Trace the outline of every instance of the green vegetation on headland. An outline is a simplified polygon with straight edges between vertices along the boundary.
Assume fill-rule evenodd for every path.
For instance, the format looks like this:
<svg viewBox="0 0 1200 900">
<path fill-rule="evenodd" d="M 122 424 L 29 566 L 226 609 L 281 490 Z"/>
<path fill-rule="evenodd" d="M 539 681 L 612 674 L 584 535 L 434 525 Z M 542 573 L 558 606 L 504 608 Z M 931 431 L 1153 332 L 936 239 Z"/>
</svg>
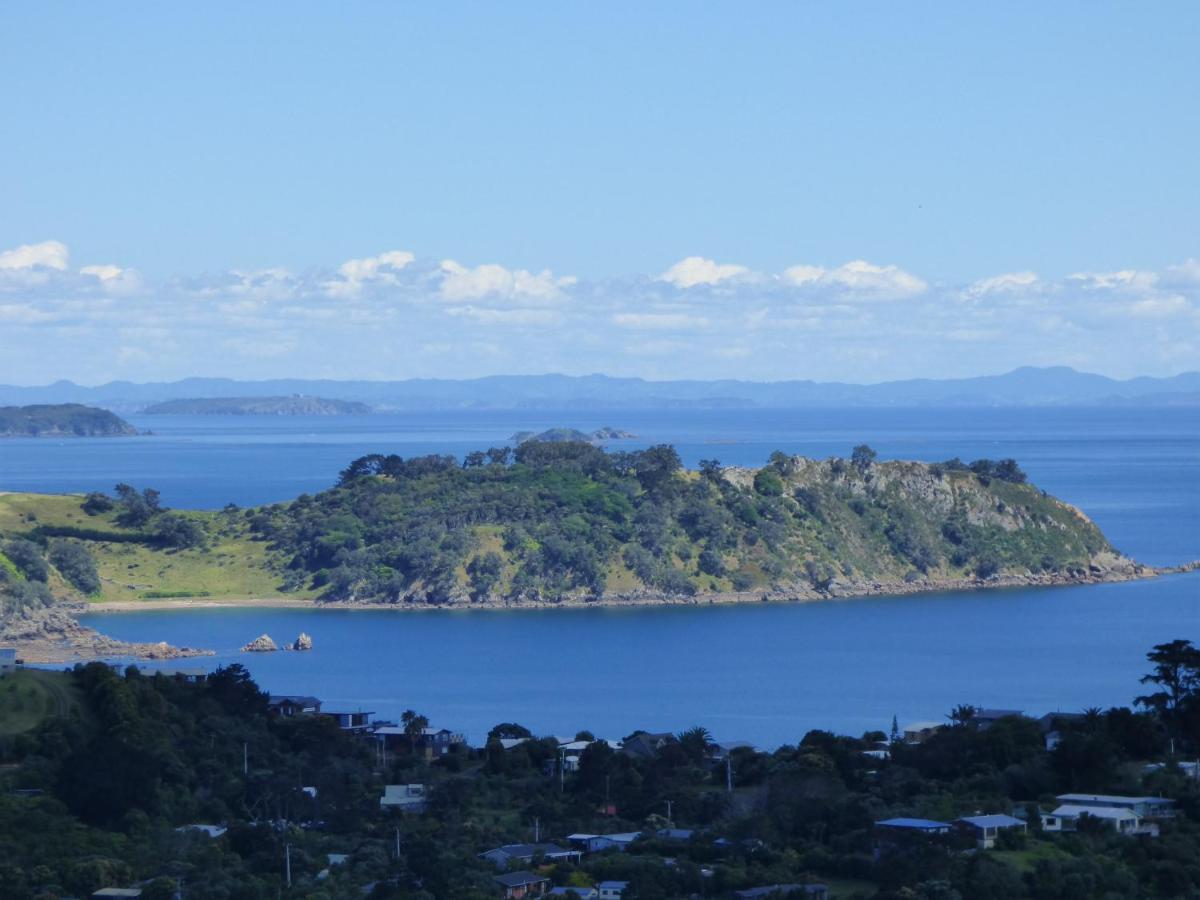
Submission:
<svg viewBox="0 0 1200 900">
<path fill-rule="evenodd" d="M 0 678 L 0 742 L 0 893 L 7 900 L 88 896 L 100 888 L 140 886 L 143 900 L 296 900 L 493 900 L 503 895 L 497 876 L 523 869 L 557 887 L 585 890 L 603 881 L 627 881 L 621 900 L 735 899 L 736 892 L 765 885 L 827 884 L 833 900 L 1186 900 L 1200 896 L 1200 783 L 1187 769 L 1200 750 L 1200 650 L 1181 639 L 1155 647 L 1135 706 L 1052 714 L 1039 719 L 960 706 L 918 739 L 879 729 L 853 738 L 815 729 L 768 753 L 750 746 L 720 747 L 702 725 L 674 734 L 636 731 L 614 744 L 582 731 L 569 746 L 510 722 L 495 725 L 481 748 L 454 741 L 443 755 L 427 754 L 419 742 L 427 717 L 409 711 L 383 751 L 378 735 L 343 732 L 333 717 L 319 714 L 271 715 L 266 696 L 236 664 L 201 680 L 114 670 L 97 663 L 58 673 L 22 672 Z M 1167 799 L 1166 811 L 1144 813 L 1125 834 L 1100 815 L 1082 815 L 1068 832 L 1044 829 L 1067 793 Z M 410 812 L 380 807 L 385 785 L 419 785 L 425 798 Z M 1007 826 L 983 849 L 960 816 L 1002 816 Z M 568 835 L 624 835 L 625 850 L 569 844 Z M 899 817 L 941 827 L 932 831 L 879 824 Z M 516 859 L 481 855 L 507 846 Z M 538 842 L 526 860 L 517 844 Z"/>
<path fill-rule="evenodd" d="M 145 414 L 181 415 L 247 415 L 310 416 L 364 415 L 372 412 L 372 408 L 365 403 L 300 395 L 291 396 L 177 399 L 153 404 L 141 411 Z"/>
<path fill-rule="evenodd" d="M 630 432 L 608 426 L 604 426 L 589 432 L 584 432 L 574 428 L 558 427 L 545 430 L 541 432 L 524 431 L 516 432 L 511 436 L 510 441 L 518 445 L 527 441 L 554 442 L 562 443 L 575 442 L 598 444 L 609 441 L 634 439 L 638 436 Z"/>
<path fill-rule="evenodd" d="M 877 462 L 870 447 L 858 447 L 851 458 L 817 461 L 776 453 L 762 470 L 723 468 L 714 461 L 703 461 L 698 472 L 685 471 L 671 446 L 610 454 L 585 443 L 528 443 L 469 454 L 460 465 L 453 457 L 366 456 L 351 463 L 334 489 L 249 513 L 251 527 L 285 560 L 288 586 L 317 588 L 327 599 L 433 602 L 502 599 L 509 601 L 559 601 L 571 598 L 672 598 L 749 592 L 796 597 L 912 589 L 956 580 L 1014 576 L 1070 577 L 1127 565 L 1084 514 L 1029 485 L 1015 462 Z"/>
<path fill-rule="evenodd" d="M 366 456 L 351 462 L 334 488 L 289 502 L 245 510 L 178 512 L 162 508 L 156 492 L 119 485 L 113 496 L 0 495 L 0 595 L 54 593 L 105 601 L 176 597 L 263 598 L 290 594 L 339 601 L 433 604 L 535 603 L 790 599 L 907 592 L 978 584 L 1047 583 L 1137 577 L 1148 572 L 1116 552 L 1083 513 L 1029 485 L 1015 461 L 878 462 L 869 446 L 857 447 L 849 459 L 814 460 L 774 453 L 763 469 L 723 468 L 713 460 L 687 472 L 670 446 L 610 454 L 585 442 L 533 442 L 471 453 L 461 462 L 449 456 Z"/>
<path fill-rule="evenodd" d="M 110 411 L 78 404 L 52 404 L 14 407 L 0 407 L 0 437 L 65 437 L 128 436 L 139 434 L 136 428 Z"/>
</svg>

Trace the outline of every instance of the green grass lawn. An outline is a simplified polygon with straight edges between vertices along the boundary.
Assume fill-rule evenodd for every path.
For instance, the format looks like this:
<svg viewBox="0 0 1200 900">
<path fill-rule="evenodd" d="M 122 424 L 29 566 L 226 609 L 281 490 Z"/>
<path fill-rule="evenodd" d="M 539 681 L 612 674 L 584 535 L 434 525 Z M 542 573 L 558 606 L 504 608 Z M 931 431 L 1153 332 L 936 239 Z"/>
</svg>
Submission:
<svg viewBox="0 0 1200 900">
<path fill-rule="evenodd" d="M 48 718 L 68 715 L 75 709 L 80 708 L 80 698 L 67 673 L 29 669 L 20 669 L 14 673 L 0 677 L 0 735 L 10 736 L 30 731 Z"/>
<path fill-rule="evenodd" d="M 1006 862 L 1022 872 L 1032 871 L 1040 859 L 1067 859 L 1071 857 L 1050 841 L 1036 839 L 1030 836 L 1026 848 L 1021 850 L 993 850 L 989 851 L 996 859 Z"/>
<path fill-rule="evenodd" d="M 99 596 L 87 598 L 94 602 L 129 601 L 144 600 L 149 593 L 165 593 L 235 599 L 284 596 L 279 589 L 280 576 L 271 568 L 267 544 L 251 539 L 242 517 L 214 511 L 180 511 L 204 525 L 209 536 L 207 547 L 194 549 L 168 550 L 144 544 L 97 540 L 83 541 L 96 560 L 102 585 Z M 89 516 L 80 509 L 83 495 L 0 494 L 0 536 L 13 538 L 41 526 L 63 526 L 120 534 L 124 531 L 114 523 L 112 514 Z"/>
</svg>

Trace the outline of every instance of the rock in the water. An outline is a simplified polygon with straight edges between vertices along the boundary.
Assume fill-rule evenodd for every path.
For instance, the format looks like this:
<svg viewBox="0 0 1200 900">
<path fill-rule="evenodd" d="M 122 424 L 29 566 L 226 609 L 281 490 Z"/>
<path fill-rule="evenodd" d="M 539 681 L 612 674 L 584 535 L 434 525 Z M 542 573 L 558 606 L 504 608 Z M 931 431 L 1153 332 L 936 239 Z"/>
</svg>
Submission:
<svg viewBox="0 0 1200 900">
<path fill-rule="evenodd" d="M 240 649 L 244 652 L 262 652 L 277 651 L 279 648 L 273 640 L 268 634 L 263 634 Z"/>
<path fill-rule="evenodd" d="M 302 651 L 311 650 L 313 647 L 312 637 L 302 631 L 292 645 L 292 650 Z"/>
</svg>

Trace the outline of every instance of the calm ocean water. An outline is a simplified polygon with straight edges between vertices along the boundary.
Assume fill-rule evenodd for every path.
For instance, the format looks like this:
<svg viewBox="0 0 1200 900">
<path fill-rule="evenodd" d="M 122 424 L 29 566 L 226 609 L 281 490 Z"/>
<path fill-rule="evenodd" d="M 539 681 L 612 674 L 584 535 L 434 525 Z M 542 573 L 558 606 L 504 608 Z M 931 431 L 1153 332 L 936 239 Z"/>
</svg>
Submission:
<svg viewBox="0 0 1200 900">
<path fill-rule="evenodd" d="M 1130 702 L 1151 644 L 1181 636 L 1200 640 L 1200 575 L 1084 588 L 967 593 L 787 606 L 629 610 L 415 613 L 284 610 L 106 614 L 96 622 L 115 637 L 209 646 L 221 652 L 214 663 L 240 658 L 270 691 L 318 694 L 331 706 L 365 707 L 392 718 L 409 706 L 478 739 L 497 721 L 518 720 L 540 731 L 566 733 L 585 727 L 617 737 L 639 727 L 672 730 L 705 723 L 718 737 L 778 745 L 816 726 L 851 732 L 890 725 L 891 718 L 939 718 L 959 702 L 1023 708 L 1031 712 Z M 1200 558 L 1200 414 L 1193 410 L 886 410 L 795 411 L 449 412 L 324 419 L 189 417 L 130 417 L 149 438 L 0 441 L 0 490 L 79 491 L 110 488 L 118 480 L 160 488 L 169 505 L 204 507 L 277 501 L 327 486 L 350 459 L 367 452 L 462 453 L 502 442 L 513 432 L 563 425 L 588 429 L 607 424 L 639 433 L 626 447 L 672 442 L 689 465 L 706 458 L 757 466 L 775 449 L 815 456 L 844 455 L 865 440 L 885 458 L 1015 457 L 1038 485 L 1085 510 L 1120 549 L 1152 565 Z M 302 629 L 315 637 L 314 653 L 239 657 L 233 649 L 263 631 L 288 640 Z"/>
</svg>

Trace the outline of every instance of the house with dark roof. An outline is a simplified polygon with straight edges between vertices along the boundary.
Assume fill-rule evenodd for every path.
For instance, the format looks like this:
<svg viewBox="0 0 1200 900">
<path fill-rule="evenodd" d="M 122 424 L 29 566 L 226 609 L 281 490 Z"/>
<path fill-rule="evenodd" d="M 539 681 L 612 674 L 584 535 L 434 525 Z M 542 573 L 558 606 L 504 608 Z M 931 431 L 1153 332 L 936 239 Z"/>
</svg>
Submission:
<svg viewBox="0 0 1200 900">
<path fill-rule="evenodd" d="M 519 871 L 495 876 L 494 881 L 500 886 L 504 900 L 521 900 L 526 897 L 541 896 L 547 892 L 551 883 L 548 878 L 525 871 Z"/>
<path fill-rule="evenodd" d="M 653 759 L 664 746 L 676 740 L 675 736 L 669 732 L 659 733 L 640 732 L 625 740 L 622 745 L 622 752 L 630 756 L 645 759 Z"/>
<path fill-rule="evenodd" d="M 1021 833 L 1027 833 L 1027 826 L 1025 822 L 1012 816 L 1003 814 L 994 814 L 963 817 L 957 819 L 955 823 L 961 831 L 968 833 L 975 839 L 977 846 L 981 849 L 990 849 L 994 846 L 1000 831 L 1015 830 Z"/>
<path fill-rule="evenodd" d="M 978 730 L 986 730 L 1001 719 L 1023 717 L 1023 711 L 1019 710 L 997 709 L 984 708 L 977 709 L 970 720 L 970 724 Z"/>
<path fill-rule="evenodd" d="M 289 718 L 299 715 L 313 715 L 321 713 L 321 701 L 315 697 L 304 695 L 268 695 L 268 712 L 273 715 Z"/>
<path fill-rule="evenodd" d="M 328 711 L 321 711 L 317 714 L 334 719 L 341 731 L 360 733 L 372 730 L 374 726 L 371 721 L 374 711 L 354 711 L 350 712 Z"/>
</svg>

